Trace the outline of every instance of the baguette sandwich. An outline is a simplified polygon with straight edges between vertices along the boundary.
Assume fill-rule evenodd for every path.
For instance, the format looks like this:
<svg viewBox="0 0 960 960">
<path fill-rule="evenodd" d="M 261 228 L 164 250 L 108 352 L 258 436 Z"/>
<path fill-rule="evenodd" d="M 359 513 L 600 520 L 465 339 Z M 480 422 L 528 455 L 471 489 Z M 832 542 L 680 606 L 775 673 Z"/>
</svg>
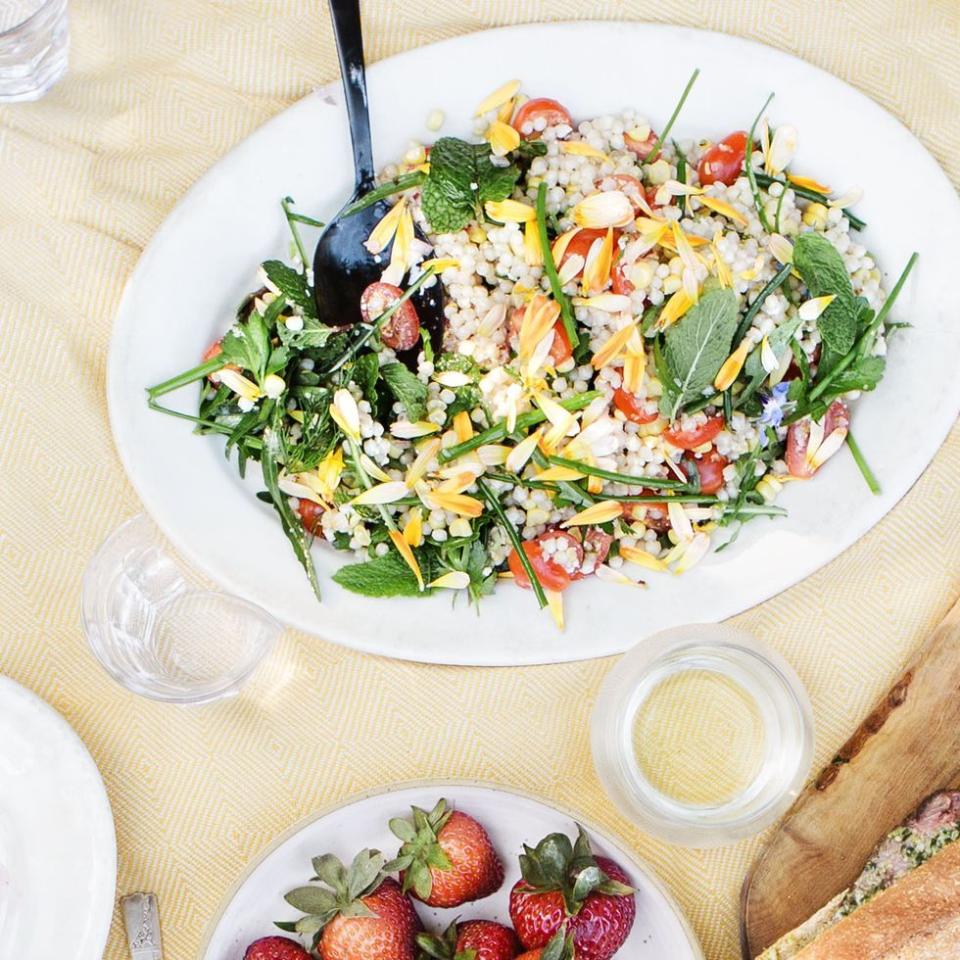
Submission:
<svg viewBox="0 0 960 960">
<path fill-rule="evenodd" d="M 926 799 L 914 814 L 880 841 L 857 880 L 802 924 L 764 951 L 756 960 L 946 960 L 960 960 L 960 841 L 960 791 L 942 791 Z"/>
</svg>

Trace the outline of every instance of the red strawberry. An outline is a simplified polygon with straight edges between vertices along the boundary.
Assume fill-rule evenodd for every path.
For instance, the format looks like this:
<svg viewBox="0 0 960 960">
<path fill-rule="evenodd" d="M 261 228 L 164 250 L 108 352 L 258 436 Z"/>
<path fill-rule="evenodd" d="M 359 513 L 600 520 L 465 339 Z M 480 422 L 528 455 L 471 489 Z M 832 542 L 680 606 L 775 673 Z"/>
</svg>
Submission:
<svg viewBox="0 0 960 960">
<path fill-rule="evenodd" d="M 421 960 L 513 960 L 521 947 L 512 929 L 489 920 L 472 920 L 462 923 L 453 922 L 441 935 L 421 934 L 417 935 L 417 944 L 421 951 Z"/>
<path fill-rule="evenodd" d="M 304 886 L 289 892 L 285 898 L 292 906 L 307 914 L 294 924 L 296 932 L 313 935 L 312 946 L 322 960 L 414 960 L 415 938 L 421 924 L 410 899 L 395 880 L 385 875 L 385 857 L 375 851 L 365 850 L 359 853 L 348 869 L 332 854 L 314 858 L 312 862 L 319 885 Z"/>
<path fill-rule="evenodd" d="M 256 940 L 248 946 L 244 954 L 244 960 L 311 960 L 308 952 L 298 943 L 290 938 L 278 936 L 270 936 Z"/>
<path fill-rule="evenodd" d="M 441 799 L 430 813 L 413 806 L 412 822 L 398 817 L 390 821 L 390 829 L 403 842 L 396 859 L 388 865 L 388 869 L 400 870 L 404 893 L 410 891 L 425 904 L 436 907 L 453 907 L 488 896 L 498 890 L 504 879 L 503 866 L 484 828 L 473 818 L 461 812 L 449 810 L 446 801 Z"/>
<path fill-rule="evenodd" d="M 510 915 L 521 943 L 528 950 L 544 947 L 563 926 L 573 939 L 577 960 L 609 960 L 625 942 L 633 925 L 636 911 L 635 900 L 625 872 L 610 859 L 593 856 L 586 833 L 580 828 L 575 846 L 564 834 L 552 834 L 540 842 L 534 850 L 525 845 L 520 861 L 522 879 L 514 886 L 510 896 Z"/>
<path fill-rule="evenodd" d="M 565 929 L 560 929 L 551 939 L 545 947 L 534 949 L 523 954 L 516 960 L 575 960 L 575 954 L 572 936 L 565 936 Z"/>
</svg>

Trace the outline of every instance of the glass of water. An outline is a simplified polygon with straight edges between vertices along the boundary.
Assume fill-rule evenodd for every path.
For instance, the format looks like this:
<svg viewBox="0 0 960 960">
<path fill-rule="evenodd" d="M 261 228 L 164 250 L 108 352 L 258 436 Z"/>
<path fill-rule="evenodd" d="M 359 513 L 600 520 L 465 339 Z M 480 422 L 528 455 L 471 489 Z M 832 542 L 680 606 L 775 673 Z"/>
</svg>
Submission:
<svg viewBox="0 0 960 960">
<path fill-rule="evenodd" d="M 67 67 L 69 38 L 68 28 L 67 0 L 0 0 L 0 103 L 35 100 L 41 97 L 61 78 Z"/>
<path fill-rule="evenodd" d="M 156 526 L 143 514 L 122 525 L 107 539 L 88 564 L 82 585 L 82 621 L 91 649 L 110 675 L 129 690 L 156 700 L 182 704 L 201 704 L 235 694 L 272 648 L 283 627 L 263 609 L 239 597 L 216 590 L 175 559 Z"/>
</svg>

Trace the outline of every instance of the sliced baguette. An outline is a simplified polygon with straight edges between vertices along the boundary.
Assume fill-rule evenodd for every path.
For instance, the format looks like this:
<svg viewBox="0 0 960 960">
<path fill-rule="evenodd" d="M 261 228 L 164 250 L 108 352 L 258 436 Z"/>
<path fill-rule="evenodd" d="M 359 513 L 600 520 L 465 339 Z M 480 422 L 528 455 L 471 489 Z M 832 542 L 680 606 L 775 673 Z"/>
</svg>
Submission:
<svg viewBox="0 0 960 960">
<path fill-rule="evenodd" d="M 960 840 L 949 844 L 925 863 L 911 871 L 821 934 L 795 954 L 796 960 L 960 960 Z"/>
<path fill-rule="evenodd" d="M 848 891 L 844 889 L 828 903 L 799 926 L 782 937 L 760 955 L 755 960 L 791 960 L 805 947 L 812 942 L 836 922 L 834 917 Z"/>
</svg>

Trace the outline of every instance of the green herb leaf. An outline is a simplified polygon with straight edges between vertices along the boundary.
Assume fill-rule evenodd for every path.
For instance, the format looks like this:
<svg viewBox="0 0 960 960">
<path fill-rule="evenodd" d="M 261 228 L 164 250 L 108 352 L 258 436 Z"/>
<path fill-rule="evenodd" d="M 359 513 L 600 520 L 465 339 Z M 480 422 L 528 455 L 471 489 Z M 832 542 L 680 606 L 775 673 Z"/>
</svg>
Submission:
<svg viewBox="0 0 960 960">
<path fill-rule="evenodd" d="M 403 406 L 408 419 L 412 422 L 422 420 L 426 412 L 426 402 L 428 393 L 427 386 L 414 375 L 403 363 L 390 363 L 381 368 L 380 372 L 386 384 L 395 397 Z"/>
<path fill-rule="evenodd" d="M 853 346 L 857 336 L 860 311 L 853 292 L 851 282 L 842 258 L 830 242 L 820 234 L 806 233 L 799 236 L 794 245 L 794 265 L 813 297 L 834 295 L 835 299 L 820 316 L 817 323 L 824 345 L 836 354 L 845 355 Z"/>
<path fill-rule="evenodd" d="M 231 328 L 225 335 L 221 341 L 223 361 L 231 363 L 250 373 L 260 382 L 263 378 L 271 350 L 269 332 L 263 318 L 257 312 L 251 312 L 248 320 Z"/>
<path fill-rule="evenodd" d="M 278 337 L 284 345 L 293 350 L 304 350 L 324 347 L 337 330 L 322 323 L 313 317 L 303 316 L 303 328 L 298 331 L 290 331 L 284 323 L 278 323 L 277 328 Z"/>
<path fill-rule="evenodd" d="M 377 395 L 376 384 L 381 374 L 378 356 L 373 353 L 367 353 L 359 356 L 354 360 L 350 368 L 350 378 L 361 390 L 364 398 L 375 408 L 377 401 Z"/>
<path fill-rule="evenodd" d="M 430 157 L 430 172 L 422 190 L 422 209 L 433 230 L 442 233 L 452 232 L 463 228 L 473 219 L 483 219 L 483 204 L 488 201 L 500 201 L 510 196 L 519 176 L 519 169 L 513 165 L 498 167 L 492 164 L 489 144 L 473 144 L 451 137 L 442 137 L 432 146 Z"/>
<path fill-rule="evenodd" d="M 663 383 L 670 385 L 661 399 L 661 412 L 670 419 L 674 419 L 684 403 L 699 398 L 705 389 L 711 386 L 720 368 L 730 353 L 732 339 L 737 323 L 737 297 L 730 289 L 710 291 L 675 324 L 668 328 L 664 336 L 663 367 L 669 378 Z"/>
<path fill-rule="evenodd" d="M 293 268 L 277 260 L 270 260 L 262 263 L 262 268 L 269 282 L 278 289 L 287 302 L 293 305 L 301 307 L 305 315 L 313 318 L 317 316 L 313 294 L 307 282 L 306 276 Z"/>
<path fill-rule="evenodd" d="M 877 356 L 862 358 L 836 374 L 832 379 L 826 395 L 830 397 L 838 396 L 851 391 L 869 391 L 875 389 L 885 373 L 885 358 Z"/>
<path fill-rule="evenodd" d="M 420 592 L 415 575 L 402 558 L 395 551 L 368 561 L 343 566 L 331 578 L 342 587 L 352 592 L 369 597 L 411 597 L 428 595 L 430 591 Z M 418 557 L 426 581 L 428 572 L 424 568 L 423 557 Z"/>
</svg>

